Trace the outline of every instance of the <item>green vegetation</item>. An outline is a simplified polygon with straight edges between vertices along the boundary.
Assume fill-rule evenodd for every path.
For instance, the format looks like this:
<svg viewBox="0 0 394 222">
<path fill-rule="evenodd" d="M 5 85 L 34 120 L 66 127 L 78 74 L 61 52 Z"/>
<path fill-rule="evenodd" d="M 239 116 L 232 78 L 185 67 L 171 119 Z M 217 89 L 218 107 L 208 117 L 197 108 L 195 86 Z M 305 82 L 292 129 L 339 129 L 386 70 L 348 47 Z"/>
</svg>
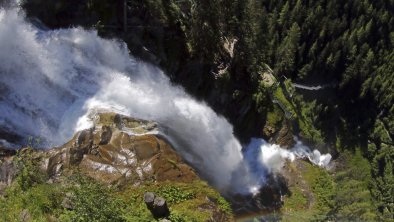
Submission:
<svg viewBox="0 0 394 222">
<path fill-rule="evenodd" d="M 334 197 L 335 205 L 330 213 L 331 217 L 336 220 L 348 220 L 352 221 L 356 220 L 371 221 L 377 221 L 377 214 L 374 208 L 373 200 L 370 191 L 369 193 L 371 182 L 371 170 L 370 164 L 367 159 L 363 158 L 359 149 L 354 153 L 347 151 L 343 154 L 343 165 L 339 167 L 338 172 L 333 176 L 337 185 L 337 191 Z"/>
<path fill-rule="evenodd" d="M 277 114 L 281 112 L 280 109 L 276 106 L 274 106 L 271 112 L 270 110 L 267 114 L 266 120 L 269 125 L 272 126 L 276 126 L 274 127 L 279 128 L 283 119 L 284 115 L 279 115 Z"/>
<path fill-rule="evenodd" d="M 120 201 L 111 197 L 113 192 L 102 185 L 78 174 L 66 178 L 62 178 L 62 183 L 47 183 L 47 178 L 46 173 L 41 170 L 34 156 L 34 152 L 31 147 L 18 152 L 14 162 L 19 169 L 19 173 L 13 184 L 6 189 L 6 195 L 0 198 L 0 221 L 23 221 L 27 220 L 40 221 L 53 221 L 57 218 L 63 221 L 124 221 L 121 210 L 125 206 L 122 206 Z M 69 203 L 71 210 L 65 208 L 64 203 L 66 199 Z"/>
<path fill-rule="evenodd" d="M 15 160 L 15 164 L 20 171 L 19 174 L 18 178 L 16 180 L 20 189 L 23 191 L 25 191 L 37 184 L 40 184 L 44 182 L 48 179 L 46 174 L 40 170 L 38 161 L 34 159 L 34 151 L 32 147 L 28 147 L 27 149 L 21 150 L 18 151 Z"/>
<path fill-rule="evenodd" d="M 297 168 L 293 163 L 289 164 L 297 178 L 301 178 L 297 185 L 290 187 L 291 192 L 291 196 L 287 197 L 282 212 L 282 221 L 289 221 L 320 221 L 324 220 L 337 221 L 376 221 L 378 218 L 378 213 L 375 209 L 374 202 L 370 191 L 371 187 L 370 164 L 361 154 L 358 148 L 354 153 L 346 150 L 339 159 L 335 163 L 337 169 L 331 173 L 307 163 L 300 162 Z"/>
<path fill-rule="evenodd" d="M 303 104 L 298 106 L 299 113 L 299 117 L 297 120 L 298 125 L 300 129 L 300 133 L 302 137 L 317 144 L 324 144 L 325 139 L 324 138 L 321 131 L 318 129 L 316 127 L 318 120 L 319 116 L 319 106 L 316 106 L 316 100 L 315 100 L 311 102 L 303 102 L 301 103 Z M 300 96 L 296 96 L 294 100 L 299 104 L 300 100 Z"/>
<path fill-rule="evenodd" d="M 316 220 L 320 221 L 326 219 L 327 215 L 334 204 L 333 199 L 336 189 L 336 185 L 331 175 L 325 170 L 312 165 L 313 164 L 301 162 L 301 170 L 296 170 L 302 179 L 300 186 L 290 187 L 291 195 L 285 200 L 285 204 L 282 211 L 283 213 L 282 221 L 294 221 L 302 219 L 304 221 L 312 221 Z M 291 167 L 295 170 L 295 165 Z"/>
<path fill-rule="evenodd" d="M 14 183 L 6 189 L 4 196 L 0 196 L 0 221 L 20 221 L 26 219 L 34 221 L 75 221 L 79 222 L 90 221 L 102 222 L 111 221 L 117 222 L 136 221 L 156 221 L 145 205 L 143 198 L 144 192 L 151 191 L 165 198 L 169 206 L 171 214 L 169 218 L 173 221 L 206 221 L 212 217 L 214 213 L 221 214 L 230 219 L 232 215 L 229 203 L 222 198 L 218 192 L 209 187 L 205 182 L 199 181 L 188 183 L 165 182 L 161 183 L 147 183 L 136 187 L 131 184 L 120 187 L 109 187 L 75 172 L 69 176 L 59 178 L 59 182 L 49 182 L 36 175 L 45 175 L 40 170 L 38 165 L 34 165 L 34 159 L 30 148 L 19 155 L 15 162 L 20 164 L 22 168 Z M 35 172 L 36 174 L 27 173 L 25 172 Z"/>
<path fill-rule="evenodd" d="M 64 200 L 68 201 L 71 206 L 72 210 L 63 210 L 59 217 L 61 221 L 73 222 L 76 221 L 80 222 L 97 221 L 126 221 L 122 212 L 126 207 L 124 203 L 119 199 L 113 197 L 113 191 L 98 183 L 87 178 L 82 177 L 77 174 L 77 178 L 71 178 L 73 186 L 70 187 L 68 191 L 69 196 L 64 199 Z"/>
<path fill-rule="evenodd" d="M 195 197 L 195 194 L 191 192 L 189 192 L 182 190 L 178 187 L 172 186 L 166 186 L 158 189 L 157 192 L 158 195 L 163 197 L 170 203 L 180 203 L 180 202 L 192 199 Z"/>
<path fill-rule="evenodd" d="M 282 87 L 278 87 L 274 90 L 273 95 L 274 99 L 279 101 L 281 105 L 282 103 L 283 105 L 283 109 L 284 111 L 289 113 L 289 117 L 287 118 L 291 118 L 295 115 L 294 108 L 293 104 L 287 99 L 283 91 Z"/>
<path fill-rule="evenodd" d="M 229 203 L 215 191 L 204 182 L 200 181 L 195 181 L 189 184 L 175 182 L 165 182 L 161 184 L 146 184 L 136 187 L 130 187 L 119 193 L 119 198 L 123 199 L 127 205 L 134 206 L 138 206 L 138 211 L 128 213 L 127 216 L 131 221 L 136 220 L 145 220 L 142 218 L 153 219 L 149 211 L 145 206 L 143 199 L 144 192 L 153 192 L 167 199 L 169 204 L 171 214 L 170 217 L 175 221 L 207 221 L 212 216 L 208 209 L 213 205 L 217 205 L 220 211 L 227 215 L 228 218 L 231 218 L 232 212 Z M 211 202 L 211 206 L 207 205 L 207 197 Z"/>
<path fill-rule="evenodd" d="M 282 210 L 286 213 L 297 212 L 297 213 L 304 212 L 308 209 L 308 199 L 306 195 L 302 193 L 302 188 L 298 187 L 292 187 L 291 190 L 291 196 L 286 199 Z"/>
</svg>

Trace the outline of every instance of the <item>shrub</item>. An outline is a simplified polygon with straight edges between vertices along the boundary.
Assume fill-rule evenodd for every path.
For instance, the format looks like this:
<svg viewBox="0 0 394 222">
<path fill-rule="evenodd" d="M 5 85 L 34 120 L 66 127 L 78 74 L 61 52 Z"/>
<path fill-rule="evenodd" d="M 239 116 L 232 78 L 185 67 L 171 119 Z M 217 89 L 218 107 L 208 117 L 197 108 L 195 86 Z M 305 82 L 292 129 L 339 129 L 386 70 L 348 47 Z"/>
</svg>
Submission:
<svg viewBox="0 0 394 222">
<path fill-rule="evenodd" d="M 46 174 L 46 173 L 41 170 L 39 165 L 39 161 L 34 159 L 33 154 L 33 150 L 30 146 L 29 148 L 23 150 L 19 150 L 17 153 L 14 164 L 16 165 L 19 171 L 16 180 L 18 184 L 23 191 L 26 191 L 33 186 L 39 184 L 44 183 L 48 178 Z"/>
<path fill-rule="evenodd" d="M 186 191 L 183 190 L 178 187 L 172 186 L 166 186 L 159 188 L 157 192 L 159 195 L 160 196 L 164 197 L 169 203 L 178 203 L 195 198 L 195 193 Z"/>
<path fill-rule="evenodd" d="M 70 198 L 73 208 L 72 212 L 65 211 L 60 217 L 62 221 L 89 222 L 95 221 L 96 222 L 114 221 L 115 222 L 125 221 L 124 217 L 123 219 L 121 208 L 122 210 L 124 207 L 122 201 L 119 199 L 115 198 L 110 195 L 110 190 L 102 185 L 89 179 L 81 177 L 77 178 L 79 186 L 74 186 L 71 190 L 72 194 Z"/>
</svg>

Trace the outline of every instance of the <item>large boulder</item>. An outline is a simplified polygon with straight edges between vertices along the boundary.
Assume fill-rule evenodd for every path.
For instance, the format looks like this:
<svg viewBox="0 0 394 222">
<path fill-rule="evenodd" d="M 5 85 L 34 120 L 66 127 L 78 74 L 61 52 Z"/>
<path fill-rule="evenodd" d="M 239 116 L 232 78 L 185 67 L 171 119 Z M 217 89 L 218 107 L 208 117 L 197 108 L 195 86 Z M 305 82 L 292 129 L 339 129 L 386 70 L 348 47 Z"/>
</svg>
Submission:
<svg viewBox="0 0 394 222">
<path fill-rule="evenodd" d="M 76 167 L 83 173 L 99 181 L 110 184 L 121 183 L 128 181 L 137 184 L 148 180 L 158 181 L 171 180 L 183 182 L 187 182 L 196 179 L 197 175 L 193 169 L 183 162 L 182 158 L 175 152 L 171 145 L 162 138 L 155 134 L 157 131 L 157 124 L 153 122 L 136 119 L 113 113 L 101 113 L 96 116 L 94 127 L 77 133 L 69 142 L 62 146 L 48 151 L 45 158 L 45 168 L 51 178 L 56 178 L 64 173 L 63 172 L 74 169 Z"/>
<path fill-rule="evenodd" d="M 157 135 L 157 124 L 154 122 L 136 119 L 114 113 L 100 113 L 95 116 L 94 121 L 94 127 L 76 133 L 70 141 L 60 147 L 47 150 L 37 150 L 30 154 L 51 179 L 55 180 L 59 178 L 63 175 L 70 175 L 76 170 L 98 181 L 108 184 L 115 184 L 120 185 L 127 182 L 130 182 L 136 185 L 146 181 L 163 181 L 168 180 L 182 182 L 189 182 L 198 178 L 194 170 L 184 162 L 165 139 Z M 10 184 L 16 174 L 17 169 L 14 163 L 15 151 L 3 148 L 0 148 L 0 188 Z M 25 148 L 18 152 L 23 155 Z"/>
</svg>

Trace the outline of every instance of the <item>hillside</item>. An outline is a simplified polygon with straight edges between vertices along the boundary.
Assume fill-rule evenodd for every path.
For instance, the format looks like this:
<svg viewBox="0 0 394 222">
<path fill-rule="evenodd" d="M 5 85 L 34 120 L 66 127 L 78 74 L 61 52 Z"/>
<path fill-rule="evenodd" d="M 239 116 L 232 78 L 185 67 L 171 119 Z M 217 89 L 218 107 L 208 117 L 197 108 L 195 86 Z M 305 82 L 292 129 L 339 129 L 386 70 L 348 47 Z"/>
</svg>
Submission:
<svg viewBox="0 0 394 222">
<path fill-rule="evenodd" d="M 287 165 L 289 171 L 302 176 L 300 183 L 306 183 L 305 189 L 317 196 L 316 206 L 309 206 L 307 196 L 298 183 L 289 181 L 289 187 L 293 194 L 281 209 L 289 214 L 295 209 L 308 218 L 318 215 L 314 220 L 337 220 L 394 221 L 394 102 L 394 0 L 337 1 L 322 1 L 292 0 L 288 1 L 256 0 L 200 0 L 118 1 L 113 3 L 105 0 L 91 1 L 60 1 L 25 0 L 22 4 L 28 18 L 50 29 L 77 26 L 97 30 L 100 36 L 107 38 L 119 38 L 126 42 L 131 54 L 162 68 L 173 82 L 182 85 L 190 94 L 207 103 L 217 112 L 225 116 L 234 126 L 235 135 L 245 144 L 253 137 L 261 137 L 285 147 L 293 147 L 295 135 L 310 146 L 333 154 L 335 167 L 327 172 L 316 171 L 303 164 Z M 304 203 L 301 207 L 297 206 L 297 201 Z"/>
</svg>

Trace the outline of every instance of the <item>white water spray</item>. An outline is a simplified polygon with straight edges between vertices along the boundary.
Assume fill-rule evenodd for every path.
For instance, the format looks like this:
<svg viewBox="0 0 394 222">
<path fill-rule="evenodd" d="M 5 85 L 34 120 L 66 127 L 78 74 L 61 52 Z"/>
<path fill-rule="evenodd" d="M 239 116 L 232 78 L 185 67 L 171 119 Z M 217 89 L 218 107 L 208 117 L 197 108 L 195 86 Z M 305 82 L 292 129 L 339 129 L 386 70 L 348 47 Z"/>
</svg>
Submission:
<svg viewBox="0 0 394 222">
<path fill-rule="evenodd" d="M 167 77 L 157 68 L 130 57 L 125 43 L 113 40 L 106 40 L 98 37 L 96 32 L 77 28 L 48 31 L 41 30 L 28 23 L 17 9 L 0 9 L 0 127 L 25 137 L 32 136 L 45 138 L 48 143 L 60 145 L 70 139 L 75 132 L 92 126 L 90 116 L 95 112 L 103 110 L 116 112 L 138 118 L 157 121 L 162 127 L 162 132 L 174 145 L 178 152 L 218 189 L 224 192 L 249 192 L 263 183 L 265 175 L 273 169 L 278 169 L 286 158 L 293 160 L 297 152 L 285 151 L 275 145 L 271 145 L 260 139 L 254 139 L 243 156 L 240 144 L 233 134 L 233 128 L 223 117 L 219 116 L 205 104 L 195 100 L 185 93 L 182 88 L 172 85 Z M 312 156 L 305 149 L 303 155 Z"/>
</svg>

